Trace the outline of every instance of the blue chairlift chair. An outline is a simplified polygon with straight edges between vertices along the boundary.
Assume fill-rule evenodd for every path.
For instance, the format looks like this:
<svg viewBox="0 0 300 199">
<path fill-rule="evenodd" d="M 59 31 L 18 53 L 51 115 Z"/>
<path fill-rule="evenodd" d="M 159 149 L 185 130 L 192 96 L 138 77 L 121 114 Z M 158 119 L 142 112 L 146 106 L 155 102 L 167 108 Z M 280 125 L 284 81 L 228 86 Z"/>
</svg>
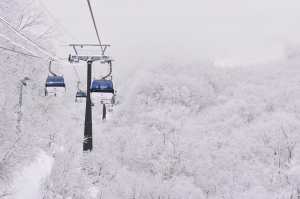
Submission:
<svg viewBox="0 0 300 199">
<path fill-rule="evenodd" d="M 93 92 L 100 93 L 110 93 L 114 94 L 114 91 L 113 84 L 112 80 L 100 79 L 102 80 L 93 80 L 91 86 L 90 90 L 91 90 L 92 94 Z"/>
<path fill-rule="evenodd" d="M 49 64 L 49 68 L 48 69 L 50 74 L 48 76 L 46 80 L 45 87 L 45 95 L 46 97 L 49 93 L 53 93 L 56 97 L 56 92 L 63 89 L 65 92 L 65 87 L 66 87 L 65 83 L 64 78 L 63 76 L 56 75 L 51 69 L 52 61 L 54 60 L 50 60 Z"/>
<path fill-rule="evenodd" d="M 61 89 L 59 88 L 64 88 L 64 90 L 66 86 L 65 84 L 64 77 L 62 76 L 55 76 L 49 75 L 47 78 L 45 86 L 45 96 L 47 96 L 49 92 L 54 93 L 55 97 L 56 95 L 56 90 Z"/>
</svg>

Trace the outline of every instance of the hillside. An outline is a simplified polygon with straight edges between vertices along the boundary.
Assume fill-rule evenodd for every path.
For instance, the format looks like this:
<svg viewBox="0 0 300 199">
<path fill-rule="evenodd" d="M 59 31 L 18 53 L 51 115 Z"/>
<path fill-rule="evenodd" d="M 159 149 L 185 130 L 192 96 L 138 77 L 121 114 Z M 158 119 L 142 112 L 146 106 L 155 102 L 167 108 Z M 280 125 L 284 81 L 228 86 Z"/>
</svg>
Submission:
<svg viewBox="0 0 300 199">
<path fill-rule="evenodd" d="M 216 68 L 206 64 L 194 66 L 181 66 L 165 65 L 148 69 L 139 69 L 129 83 L 120 88 L 119 103 L 109 120 L 101 123 L 100 111 L 94 108 L 94 149 L 92 153 L 82 155 L 79 139 L 68 134 L 66 138 L 74 141 L 69 146 L 68 153 L 61 153 L 61 160 L 56 160 L 46 187 L 48 198 L 53 198 L 59 195 L 63 198 L 99 197 L 106 198 L 268 198 L 296 198 L 299 183 L 297 163 L 300 157 L 297 155 L 299 138 L 299 98 L 300 93 L 297 89 L 299 80 L 298 60 L 287 60 L 286 62 L 240 68 Z"/>
</svg>

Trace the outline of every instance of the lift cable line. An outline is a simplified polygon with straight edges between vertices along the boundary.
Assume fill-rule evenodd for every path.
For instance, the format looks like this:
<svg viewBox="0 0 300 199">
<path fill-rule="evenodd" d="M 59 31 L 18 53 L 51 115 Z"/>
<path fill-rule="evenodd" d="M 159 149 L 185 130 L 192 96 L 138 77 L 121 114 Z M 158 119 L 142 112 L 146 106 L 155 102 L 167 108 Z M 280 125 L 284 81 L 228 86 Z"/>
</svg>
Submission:
<svg viewBox="0 0 300 199">
<path fill-rule="evenodd" d="M 35 55 L 29 54 L 19 51 L 12 49 L 7 48 L 2 46 L 0 46 L 0 49 L 7 51 L 12 52 L 16 54 L 19 54 L 24 56 L 31 57 L 39 59 L 43 59 L 44 58 Z"/>
<path fill-rule="evenodd" d="M 26 51 L 32 55 L 37 56 L 34 52 L 26 48 L 22 45 L 13 41 L 5 35 L 4 35 L 0 33 L 0 37 L 1 37 L 7 41 L 15 46 L 20 48 Z"/>
<path fill-rule="evenodd" d="M 54 62 L 57 62 L 68 63 L 67 60 L 67 58 L 63 58 L 57 57 L 57 59 L 53 59 L 51 56 L 51 58 L 47 57 L 48 58 L 44 57 L 38 56 L 32 51 L 22 45 L 18 43 L 13 41 L 5 35 L 0 33 L 0 37 L 1 37 L 9 42 L 13 45 L 22 49 L 25 51 L 26 51 L 31 54 L 29 54 L 19 51 L 20 53 L 18 54 L 23 54 L 25 57 L 25 54 L 29 56 L 37 58 L 48 61 L 51 60 Z M 9 48 L 5 47 L 0 48 L 3 50 L 7 50 Z M 16 51 L 18 50 L 13 50 Z"/>
<path fill-rule="evenodd" d="M 61 58 L 56 57 L 56 56 L 51 53 L 50 53 L 45 49 L 38 44 L 34 41 L 22 33 L 17 29 L 13 26 L 6 20 L 2 17 L 0 15 L 0 21 L 4 24 L 16 34 L 22 38 L 23 39 L 30 43 L 37 48 L 44 54 L 48 56 L 50 59 L 57 60 L 61 60 Z"/>
<path fill-rule="evenodd" d="M 96 23 L 92 8 L 90 1 L 91 0 L 87 0 L 88 5 L 89 9 L 92 19 L 94 27 L 97 37 L 101 50 L 103 56 L 104 54 L 105 50 L 104 50 L 100 37 L 98 29 Z"/>
<path fill-rule="evenodd" d="M 22 45 L 18 43 L 13 41 L 5 35 L 4 35 L 0 33 L 0 37 L 1 37 L 9 42 L 13 45 L 24 50 L 25 51 L 29 52 L 28 53 L 24 53 L 24 52 L 19 51 L 18 50 L 19 54 L 23 54 L 25 56 L 29 56 L 41 59 L 42 60 L 50 61 L 49 60 L 49 59 L 55 62 L 62 62 L 67 63 L 66 58 L 66 60 L 62 58 L 59 58 L 55 60 L 51 58 L 38 56 L 32 51 Z M 9 48 L 1 46 L 3 47 L 0 49 L 10 51 L 12 50 L 16 52 L 14 53 L 17 53 L 17 50 L 12 49 L 8 50 Z M 28 54 L 29 53 L 31 54 Z"/>
</svg>

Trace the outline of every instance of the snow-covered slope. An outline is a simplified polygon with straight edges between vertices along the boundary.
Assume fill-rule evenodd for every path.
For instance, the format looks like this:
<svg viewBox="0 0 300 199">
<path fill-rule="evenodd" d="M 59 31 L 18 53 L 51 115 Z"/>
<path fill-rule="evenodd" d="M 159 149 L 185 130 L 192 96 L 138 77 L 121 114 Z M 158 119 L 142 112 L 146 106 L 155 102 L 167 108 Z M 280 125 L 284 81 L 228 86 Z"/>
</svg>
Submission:
<svg viewBox="0 0 300 199">
<path fill-rule="evenodd" d="M 82 155 L 80 143 L 72 144 L 59 155 L 46 186 L 48 198 L 60 197 L 67 198 L 129 198 L 296 198 L 299 185 L 298 172 L 299 130 L 300 126 L 299 119 L 299 74 L 298 59 L 286 62 L 240 68 L 215 68 L 206 64 L 185 66 L 164 65 L 138 71 L 126 84 L 119 88 L 119 104 L 111 115 L 109 120 L 102 122 L 97 114 L 100 115 L 99 107 L 94 107 L 94 149 L 92 153 Z M 76 140 L 72 135 L 68 135 L 69 140 Z"/>
</svg>

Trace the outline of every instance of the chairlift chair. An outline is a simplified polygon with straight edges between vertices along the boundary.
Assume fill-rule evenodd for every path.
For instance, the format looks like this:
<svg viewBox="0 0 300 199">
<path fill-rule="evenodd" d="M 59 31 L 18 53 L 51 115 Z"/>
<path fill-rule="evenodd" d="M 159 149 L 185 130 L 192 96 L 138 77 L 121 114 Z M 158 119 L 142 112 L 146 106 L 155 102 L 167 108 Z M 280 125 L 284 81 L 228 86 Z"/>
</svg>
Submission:
<svg viewBox="0 0 300 199">
<path fill-rule="evenodd" d="M 79 90 L 76 92 L 75 101 L 76 103 L 81 102 L 83 102 L 83 99 L 87 97 L 87 96 L 86 92 L 82 91 L 83 90 Z"/>
<path fill-rule="evenodd" d="M 109 104 L 113 105 L 114 104 L 115 92 L 112 80 L 102 79 L 98 80 L 93 80 L 90 88 L 91 94 L 91 96 L 93 103 Z"/>
<path fill-rule="evenodd" d="M 75 102 L 77 103 L 78 102 L 82 102 L 83 100 L 82 99 L 87 97 L 86 91 L 85 93 L 84 91 L 80 89 L 80 81 L 78 81 L 77 84 L 77 90 L 75 98 Z"/>
<path fill-rule="evenodd" d="M 55 96 L 58 94 L 56 93 L 61 93 L 65 92 L 66 87 L 65 83 L 64 78 L 63 76 L 59 76 L 52 72 L 51 69 L 51 62 L 52 62 L 51 60 L 49 66 L 49 70 L 50 76 L 49 74 L 46 80 L 45 87 L 45 96 L 50 95 L 48 94 L 53 94 Z"/>
<path fill-rule="evenodd" d="M 100 63 L 108 63 L 109 65 L 109 73 L 100 79 L 94 79 L 91 84 L 89 89 L 91 96 L 92 106 L 99 104 L 102 105 L 102 119 L 105 120 L 106 118 L 106 109 L 109 112 L 113 111 L 113 106 L 115 103 L 116 92 L 115 92 L 112 79 L 112 60 L 108 59 L 110 60 L 105 60 Z"/>
<path fill-rule="evenodd" d="M 49 75 L 47 78 L 45 86 L 45 96 L 49 95 L 50 94 L 54 94 L 55 97 L 57 94 L 65 91 L 65 87 L 66 87 L 63 76 L 55 76 Z"/>
<path fill-rule="evenodd" d="M 85 92 L 81 90 L 80 90 L 76 92 L 76 98 L 86 98 L 87 96 L 86 92 Z"/>
</svg>

